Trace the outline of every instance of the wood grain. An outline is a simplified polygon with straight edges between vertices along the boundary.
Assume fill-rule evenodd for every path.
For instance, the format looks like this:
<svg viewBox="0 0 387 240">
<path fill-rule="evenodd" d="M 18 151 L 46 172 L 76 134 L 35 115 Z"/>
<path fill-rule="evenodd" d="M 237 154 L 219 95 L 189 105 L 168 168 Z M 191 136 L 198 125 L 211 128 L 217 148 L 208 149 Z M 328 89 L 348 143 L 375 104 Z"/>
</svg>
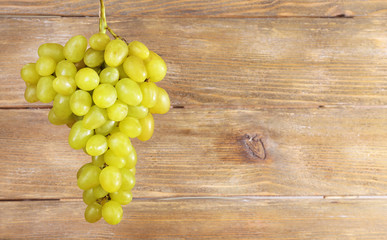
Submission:
<svg viewBox="0 0 387 240">
<path fill-rule="evenodd" d="M 169 70 L 167 77 L 159 84 L 170 93 L 173 105 L 188 105 L 260 108 L 300 108 L 330 105 L 375 106 L 387 105 L 386 89 L 387 67 L 386 51 L 387 39 L 382 33 L 387 31 L 384 19 L 272 19 L 153 19 L 124 19 L 111 21 L 111 27 L 128 39 L 138 39 L 160 54 L 166 60 Z M 72 35 L 81 34 L 90 36 L 97 30 L 97 18 L 0 18 L 1 24 L 0 60 L 2 73 L 0 77 L 0 107 L 18 107 L 35 106 L 27 103 L 23 98 L 24 84 L 19 75 L 19 71 L 24 64 L 37 60 L 36 52 L 40 44 L 48 41 L 64 44 Z"/>
<path fill-rule="evenodd" d="M 383 200 L 310 200 L 306 199 L 296 200 L 263 200 L 236 198 L 234 199 L 185 199 L 135 200 L 124 208 L 124 218 L 120 224 L 115 226 L 110 226 L 102 220 L 94 224 L 89 224 L 83 220 L 84 204 L 79 201 L 66 202 L 50 201 L 0 202 L 0 239 L 12 238 L 25 239 L 64 239 L 111 239 L 214 239 L 369 239 L 384 239 L 387 234 L 386 223 L 387 202 Z"/>
<path fill-rule="evenodd" d="M 196 109 L 172 109 L 166 116 L 155 115 L 156 128 L 154 136 L 149 142 L 132 141 L 138 152 L 137 181 L 134 193 L 136 197 L 207 196 L 224 196 L 245 195 L 258 196 L 275 195 L 279 196 L 342 195 L 387 195 L 387 145 L 385 138 L 387 131 L 386 109 L 278 109 L 264 110 Z M 75 175 L 79 167 L 89 161 L 89 157 L 80 150 L 72 150 L 67 143 L 68 128 L 50 125 L 46 119 L 48 110 L 22 110 L 0 110 L 0 153 L 0 166 L 2 173 L 0 177 L 1 199 L 40 199 L 80 198 L 82 191 L 77 188 Z"/>
<path fill-rule="evenodd" d="M 387 13 L 387 3 L 382 0 L 369 0 L 365 1 L 359 0 L 283 0 L 271 1 L 255 0 L 251 1 L 221 0 L 214 1 L 196 0 L 138 0 L 134 1 L 116 0 L 105 0 L 108 16 L 150 17 L 158 16 L 165 17 L 273 17 L 278 16 L 283 17 L 310 16 L 314 17 L 359 16 L 385 16 Z M 98 16 L 99 1 L 95 0 L 71 0 L 67 1 L 53 0 L 54 1 L 44 0 L 39 1 L 31 0 L 0 0 L 0 14 L 15 15 L 49 15 L 72 16 Z"/>
</svg>

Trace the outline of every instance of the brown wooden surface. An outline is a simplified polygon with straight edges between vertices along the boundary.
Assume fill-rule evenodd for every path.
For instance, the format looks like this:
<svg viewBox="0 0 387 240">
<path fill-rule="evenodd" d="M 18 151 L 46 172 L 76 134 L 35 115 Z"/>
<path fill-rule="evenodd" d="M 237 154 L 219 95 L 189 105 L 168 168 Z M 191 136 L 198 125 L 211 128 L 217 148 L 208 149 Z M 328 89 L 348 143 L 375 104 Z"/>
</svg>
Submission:
<svg viewBox="0 0 387 240">
<path fill-rule="evenodd" d="M 109 26 L 128 40 L 140 40 L 166 60 L 169 69 L 167 77 L 160 84 L 170 95 L 173 107 L 167 115 L 155 116 L 156 130 L 153 138 L 148 142 L 133 141 L 139 156 L 133 202 L 124 209 L 125 217 L 119 226 L 110 226 L 102 221 L 96 224 L 88 224 L 83 219 L 84 206 L 75 179 L 76 170 L 90 159 L 81 151 L 72 150 L 67 143 L 68 128 L 49 125 L 47 118 L 49 104 L 27 104 L 23 98 L 24 84 L 18 74 L 24 64 L 37 60 L 37 48 L 44 42 L 57 42 L 63 44 L 73 35 L 82 34 L 88 37 L 98 30 L 98 0 L 45 1 L 0 1 L 0 169 L 0 239 L 116 238 L 131 239 L 351 239 L 386 239 L 387 211 L 387 96 L 386 24 L 387 2 L 380 0 L 363 1 L 359 0 L 217 1 L 130 1 L 106 0 Z"/>
</svg>

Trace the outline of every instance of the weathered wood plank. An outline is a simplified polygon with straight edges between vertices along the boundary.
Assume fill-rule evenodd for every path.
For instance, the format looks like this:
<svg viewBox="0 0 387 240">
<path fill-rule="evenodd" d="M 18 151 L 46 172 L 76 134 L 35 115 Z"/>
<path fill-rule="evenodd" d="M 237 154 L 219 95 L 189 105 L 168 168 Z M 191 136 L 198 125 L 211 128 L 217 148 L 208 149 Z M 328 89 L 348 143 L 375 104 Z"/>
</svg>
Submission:
<svg viewBox="0 0 387 240">
<path fill-rule="evenodd" d="M 306 199 L 292 200 L 260 200 L 239 198 L 241 199 L 226 199 L 136 200 L 124 207 L 124 217 L 119 225 L 111 226 L 101 220 L 97 223 L 89 224 L 83 220 L 84 204 L 79 201 L 74 202 L 48 201 L 0 202 L 0 239 L 16 238 L 31 239 L 55 239 L 60 238 L 89 239 L 147 239 L 151 238 L 162 239 L 368 239 L 384 239 L 387 234 L 386 223 L 387 200 L 310 200 Z"/>
<path fill-rule="evenodd" d="M 386 89 L 387 68 L 386 49 L 387 40 L 382 33 L 387 31 L 384 19 L 354 19 L 348 20 L 334 19 L 168 19 L 152 18 L 154 19 L 124 19 L 111 21 L 111 27 L 128 39 L 137 39 L 142 41 L 165 58 L 169 68 L 167 78 L 159 84 L 170 93 L 173 105 L 218 105 L 273 108 L 284 107 L 298 108 L 303 107 L 316 107 L 320 105 L 335 105 L 378 106 L 387 104 Z M 23 99 L 24 84 L 18 74 L 24 64 L 37 60 L 37 47 L 46 41 L 64 44 L 72 35 L 81 34 L 89 36 L 97 30 L 97 18 L 1 18 L 0 30 L 2 34 L 0 44 L 0 60 L 1 66 L 0 87 L 0 107 L 32 106 Z"/>
<path fill-rule="evenodd" d="M 261 110 L 197 109 L 172 109 L 167 115 L 155 116 L 156 130 L 153 138 L 147 142 L 132 141 L 138 152 L 137 183 L 134 193 L 136 197 L 267 195 L 385 195 L 387 191 L 387 144 L 385 140 L 387 132 L 386 116 L 387 109 L 281 109 Z M 81 151 L 72 150 L 67 143 L 68 127 L 58 127 L 50 125 L 46 119 L 47 109 L 43 110 L 0 110 L 0 168 L 3 172 L 0 176 L 1 199 L 58 198 L 80 198 L 82 191 L 77 188 L 75 175 L 78 168 L 91 159 Z"/>
<path fill-rule="evenodd" d="M 179 0 L 175 1 L 169 0 L 139 0 L 135 1 L 115 0 L 105 0 L 108 16 L 128 16 L 132 17 L 143 16 L 184 17 L 260 17 L 287 16 L 311 16 L 316 17 L 355 16 L 385 16 L 387 12 L 387 5 L 385 1 L 381 0 L 370 0 L 366 1 L 356 0 L 343 0 L 339 1 L 321 0 L 290 0 L 268 1 L 257 0 L 251 1 L 238 1 L 234 0 L 230 1 L 223 0 L 213 1 L 198 0 L 194 1 L 190 0 Z M 99 6 L 99 1 L 95 0 L 76 0 L 63 1 L 55 0 L 51 1 L 47 0 L 36 1 L 32 0 L 0 0 L 0 14 L 37 15 L 83 16 L 98 16 Z"/>
</svg>

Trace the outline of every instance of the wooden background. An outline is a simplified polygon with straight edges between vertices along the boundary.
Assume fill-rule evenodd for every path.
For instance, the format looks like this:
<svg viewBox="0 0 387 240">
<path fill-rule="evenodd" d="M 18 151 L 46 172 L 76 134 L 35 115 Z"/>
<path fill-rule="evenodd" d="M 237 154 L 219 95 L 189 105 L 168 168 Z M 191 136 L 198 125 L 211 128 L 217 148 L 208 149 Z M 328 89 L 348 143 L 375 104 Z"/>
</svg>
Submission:
<svg viewBox="0 0 387 240">
<path fill-rule="evenodd" d="M 95 224 L 86 223 L 83 218 L 85 206 L 81 200 L 82 191 L 77 188 L 75 175 L 78 168 L 90 159 L 82 152 L 73 150 L 67 144 L 68 127 L 51 126 L 47 119 L 49 104 L 28 104 L 23 98 L 24 84 L 19 75 L 22 65 L 37 60 L 37 48 L 44 42 L 65 43 L 72 35 L 81 34 L 89 37 L 98 30 L 98 0 L 24 0 L 0 1 L 0 188 L 0 239 L 114 238 L 145 239 L 373 239 L 387 239 L 387 2 L 383 0 L 250 0 L 240 1 L 228 0 L 140 0 L 136 1 L 106 0 L 109 25 L 127 40 L 140 40 L 164 58 L 169 68 L 168 76 L 159 84 L 170 93 L 172 108 L 168 114 L 155 117 L 156 129 L 153 138 L 146 143 L 134 142 L 139 157 L 133 203 L 124 208 L 124 218 L 118 226 L 111 226 L 101 221 Z"/>
</svg>

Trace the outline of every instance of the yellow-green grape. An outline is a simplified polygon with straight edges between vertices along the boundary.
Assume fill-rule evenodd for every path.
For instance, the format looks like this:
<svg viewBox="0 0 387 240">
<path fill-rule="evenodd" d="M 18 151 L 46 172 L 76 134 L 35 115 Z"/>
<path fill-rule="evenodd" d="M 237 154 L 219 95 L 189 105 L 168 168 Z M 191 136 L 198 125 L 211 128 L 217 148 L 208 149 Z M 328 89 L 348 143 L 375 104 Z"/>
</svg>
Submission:
<svg viewBox="0 0 387 240">
<path fill-rule="evenodd" d="M 26 87 L 24 94 L 24 97 L 27 102 L 32 103 L 39 101 L 39 100 L 36 95 L 36 92 L 37 86 L 33 84 L 28 84 Z"/>
<path fill-rule="evenodd" d="M 109 193 L 105 191 L 101 186 L 102 185 L 99 185 L 93 188 L 93 194 L 97 199 L 105 197 L 105 196 Z"/>
<path fill-rule="evenodd" d="M 54 73 L 55 72 L 56 64 L 55 60 L 53 58 L 46 56 L 41 56 L 37 61 L 35 65 L 36 71 L 39 75 L 44 76 L 48 76 Z"/>
<path fill-rule="evenodd" d="M 59 62 L 65 59 L 65 57 L 63 53 L 63 46 L 59 44 L 55 43 L 44 43 L 46 44 L 42 44 L 38 49 L 38 53 L 39 57 L 46 56 L 53 58 L 56 61 L 54 62 Z"/>
<path fill-rule="evenodd" d="M 84 59 L 83 59 L 86 66 L 93 68 L 101 65 L 104 61 L 104 52 L 102 51 L 98 51 L 91 48 L 89 48 L 85 53 Z"/>
<path fill-rule="evenodd" d="M 92 163 L 87 163 L 83 165 L 82 164 L 81 168 L 79 168 L 76 175 L 78 180 L 78 177 L 79 179 L 80 173 L 83 171 L 81 170 L 87 166 L 92 165 Z"/>
<path fill-rule="evenodd" d="M 72 126 L 70 131 L 68 141 L 69 141 L 69 145 L 74 149 L 81 149 L 85 147 L 87 142 L 88 141 L 90 137 L 94 135 L 94 132 L 95 131 L 84 128 L 83 125 L 82 120 L 79 120 Z"/>
<path fill-rule="evenodd" d="M 149 56 L 149 51 L 147 47 L 142 43 L 138 41 L 132 41 L 128 46 L 129 51 L 129 55 L 133 55 L 142 59 L 147 59 Z"/>
<path fill-rule="evenodd" d="M 116 126 L 111 130 L 110 135 L 111 135 L 117 132 L 121 132 L 120 131 L 118 126 Z"/>
<path fill-rule="evenodd" d="M 133 147 L 131 152 L 130 153 L 126 158 L 125 163 L 126 161 L 126 165 L 123 167 L 130 169 L 135 168 L 137 161 L 137 156 L 135 148 Z"/>
<path fill-rule="evenodd" d="M 148 58 L 144 61 L 146 67 L 148 80 L 152 82 L 157 82 L 162 80 L 165 76 L 167 71 L 167 67 L 163 59 L 158 55 L 152 51 L 150 51 L 150 54 Z"/>
<path fill-rule="evenodd" d="M 128 78 L 128 76 L 125 72 L 123 68 L 123 64 L 121 64 L 121 65 L 117 67 L 117 69 L 119 72 L 119 79 Z"/>
<path fill-rule="evenodd" d="M 75 76 L 76 85 L 81 89 L 86 91 L 90 91 L 96 88 L 99 84 L 99 77 L 97 72 L 90 68 L 83 68 L 79 70 Z"/>
<path fill-rule="evenodd" d="M 80 119 L 78 119 L 79 117 L 73 114 L 69 117 L 67 124 L 66 122 L 66 125 L 70 128 Z"/>
<path fill-rule="evenodd" d="M 88 92 L 81 90 L 77 90 L 71 95 L 70 102 L 70 106 L 73 113 L 78 116 L 83 116 L 86 114 L 87 114 L 91 107 L 92 101 L 90 94 Z"/>
<path fill-rule="evenodd" d="M 120 170 L 122 181 L 121 187 L 120 190 L 131 190 L 135 185 L 135 177 L 129 169 L 125 168 L 121 168 Z"/>
<path fill-rule="evenodd" d="M 137 118 L 129 117 L 124 118 L 119 124 L 119 127 L 120 131 L 126 135 L 131 138 L 135 138 L 141 134 L 141 125 L 138 119 Z"/>
<path fill-rule="evenodd" d="M 113 67 L 117 67 L 122 64 L 128 55 L 128 47 L 125 42 L 119 39 L 115 39 L 115 40 L 110 41 L 106 46 L 104 54 L 104 58 L 107 65 Z"/>
<path fill-rule="evenodd" d="M 153 117 L 151 113 L 148 113 L 148 114 L 145 118 L 139 119 L 142 129 L 141 133 L 137 138 L 142 141 L 146 141 L 148 140 L 152 137 L 154 130 L 154 121 Z"/>
<path fill-rule="evenodd" d="M 76 88 L 77 88 L 76 85 L 75 81 L 73 77 L 65 76 L 59 76 L 53 80 L 53 89 L 58 93 L 64 95 L 70 95 L 75 92 Z"/>
<path fill-rule="evenodd" d="M 105 136 L 109 134 L 113 129 L 117 125 L 115 121 L 109 120 L 107 120 L 103 125 L 95 129 L 95 133 L 98 134 L 104 135 Z"/>
<path fill-rule="evenodd" d="M 121 206 L 118 202 L 114 201 L 110 201 L 106 203 L 105 203 L 102 208 L 102 216 L 107 223 L 113 225 L 114 225 L 118 224 L 121 220 L 123 215 L 123 211 Z"/>
<path fill-rule="evenodd" d="M 89 205 L 96 201 L 98 199 L 94 196 L 93 189 L 94 188 L 89 188 L 89 189 L 84 191 L 83 194 L 83 198 L 84 204 L 85 202 L 88 206 Z"/>
<path fill-rule="evenodd" d="M 109 151 L 108 149 L 104 155 L 105 162 L 110 166 L 114 166 L 118 168 L 121 168 L 125 166 L 126 165 L 126 161 L 125 157 L 115 155 L 113 151 L 109 149 Z"/>
<path fill-rule="evenodd" d="M 86 144 L 86 152 L 91 156 L 96 156 L 104 154 L 107 150 L 108 149 L 106 136 L 101 135 L 97 134 L 89 138 Z"/>
<path fill-rule="evenodd" d="M 138 84 L 132 80 L 128 78 L 124 78 L 117 82 L 115 86 L 117 93 L 118 99 L 125 103 L 129 105 L 135 106 L 139 104 L 142 100 L 142 95 L 141 90 Z"/>
<path fill-rule="evenodd" d="M 68 60 L 63 60 L 59 62 L 56 64 L 55 74 L 57 77 L 61 76 L 65 76 L 74 78 L 77 72 L 77 69 L 74 63 Z"/>
<path fill-rule="evenodd" d="M 128 106 L 128 112 L 127 116 L 128 116 L 140 119 L 143 118 L 145 118 L 148 114 L 148 108 L 141 105 L 137 106 Z"/>
<path fill-rule="evenodd" d="M 116 121 L 120 121 L 124 119 L 127 115 L 128 111 L 128 105 L 119 100 L 115 100 L 117 101 L 111 106 L 107 108 L 107 112 L 109 119 Z"/>
<path fill-rule="evenodd" d="M 55 125 L 61 125 L 65 124 L 69 121 L 69 117 L 65 118 L 58 117 L 55 113 L 53 108 L 49 112 L 48 116 L 48 120 L 51 121 L 49 122 Z"/>
<path fill-rule="evenodd" d="M 87 66 L 85 64 L 83 60 L 83 58 L 81 61 L 74 63 L 75 67 L 76 65 L 77 71 Z"/>
<path fill-rule="evenodd" d="M 113 67 L 107 67 L 101 71 L 99 75 L 100 77 L 100 82 L 103 83 L 108 83 L 113 85 L 113 86 L 118 82 L 120 75 L 118 69 Z"/>
<path fill-rule="evenodd" d="M 143 99 L 141 103 L 141 105 L 142 105 L 148 108 L 151 108 L 155 106 L 157 98 L 158 88 L 156 84 L 152 82 L 145 82 L 140 84 L 141 92 L 142 90 Z"/>
<path fill-rule="evenodd" d="M 94 105 L 93 105 L 83 119 L 83 127 L 87 128 L 88 129 L 95 129 L 102 126 L 108 119 L 107 112 L 106 114 L 106 109 L 99 108 L 98 106 Z"/>
<path fill-rule="evenodd" d="M 135 175 L 136 173 L 136 168 L 133 168 L 129 169 L 132 174 Z"/>
<path fill-rule="evenodd" d="M 119 156 L 125 157 L 132 151 L 132 147 L 133 148 L 130 140 L 124 133 L 120 132 L 114 132 L 116 133 L 112 133 L 108 138 L 108 146 L 115 154 Z"/>
<path fill-rule="evenodd" d="M 113 200 L 117 202 L 122 205 L 126 205 L 130 203 L 132 200 L 132 194 L 130 190 L 119 190 L 119 191 L 109 194 L 112 200 Z"/>
<path fill-rule="evenodd" d="M 115 102 L 117 98 L 117 92 L 114 86 L 110 84 L 101 84 L 95 88 L 93 92 L 93 100 L 95 104 L 101 108 L 107 108 L 113 105 Z"/>
<path fill-rule="evenodd" d="M 108 166 L 103 169 L 102 170 L 99 176 L 99 180 L 100 184 L 104 190 L 110 193 L 118 191 L 120 189 L 122 182 L 122 178 L 120 170 L 116 167 L 112 166 Z"/>
<path fill-rule="evenodd" d="M 104 33 L 96 33 L 92 35 L 89 40 L 89 44 L 92 49 L 99 51 L 104 51 L 106 47 L 106 46 L 110 41 L 110 40 L 109 36 Z"/>
<path fill-rule="evenodd" d="M 34 63 L 29 63 L 25 65 L 24 65 L 21 70 L 21 78 L 27 83 L 33 84 L 37 84 L 40 78 L 40 75 L 37 73 L 36 68 L 36 64 Z"/>
<path fill-rule="evenodd" d="M 127 58 L 123 64 L 123 68 L 125 72 L 129 77 L 131 79 L 137 82 L 144 82 L 147 77 L 147 71 L 145 66 L 143 60 L 138 57 L 132 55 Z"/>
<path fill-rule="evenodd" d="M 52 101 L 54 98 L 56 94 L 56 92 L 53 88 L 53 84 L 54 76 L 44 76 L 46 77 L 41 77 L 38 82 L 36 90 L 36 96 L 39 100 L 40 101 L 44 103 L 48 103 Z"/>
<path fill-rule="evenodd" d="M 70 96 L 65 96 L 58 94 L 57 94 L 54 99 L 53 103 L 53 107 L 52 109 L 57 117 L 61 118 L 62 119 L 68 119 L 72 114 L 72 112 L 70 106 Z"/>
<path fill-rule="evenodd" d="M 150 113 L 163 114 L 167 113 L 169 111 L 170 107 L 170 101 L 168 93 L 165 90 L 165 89 L 158 87 L 157 98 L 156 103 L 153 107 L 149 109 Z"/>
<path fill-rule="evenodd" d="M 80 35 L 77 35 L 68 40 L 64 47 L 63 52 L 66 59 L 69 60 L 74 63 L 80 62 L 83 58 L 84 57 L 87 46 L 87 40 L 84 36 Z"/>
<path fill-rule="evenodd" d="M 102 206 L 96 202 L 91 203 L 93 204 L 88 205 L 85 211 L 84 217 L 85 215 L 85 220 L 90 223 L 94 223 L 101 219 L 102 215 Z"/>
<path fill-rule="evenodd" d="M 104 163 L 105 163 L 104 159 L 104 155 L 99 155 L 97 156 L 92 156 L 92 164 L 98 167 L 103 167 Z"/>
<path fill-rule="evenodd" d="M 102 170 L 98 167 L 91 164 L 90 165 L 84 166 L 81 170 L 79 174 L 79 176 L 77 180 L 78 187 L 83 190 L 87 190 L 88 189 L 93 188 L 99 185 L 99 178 L 101 171 Z"/>
</svg>

